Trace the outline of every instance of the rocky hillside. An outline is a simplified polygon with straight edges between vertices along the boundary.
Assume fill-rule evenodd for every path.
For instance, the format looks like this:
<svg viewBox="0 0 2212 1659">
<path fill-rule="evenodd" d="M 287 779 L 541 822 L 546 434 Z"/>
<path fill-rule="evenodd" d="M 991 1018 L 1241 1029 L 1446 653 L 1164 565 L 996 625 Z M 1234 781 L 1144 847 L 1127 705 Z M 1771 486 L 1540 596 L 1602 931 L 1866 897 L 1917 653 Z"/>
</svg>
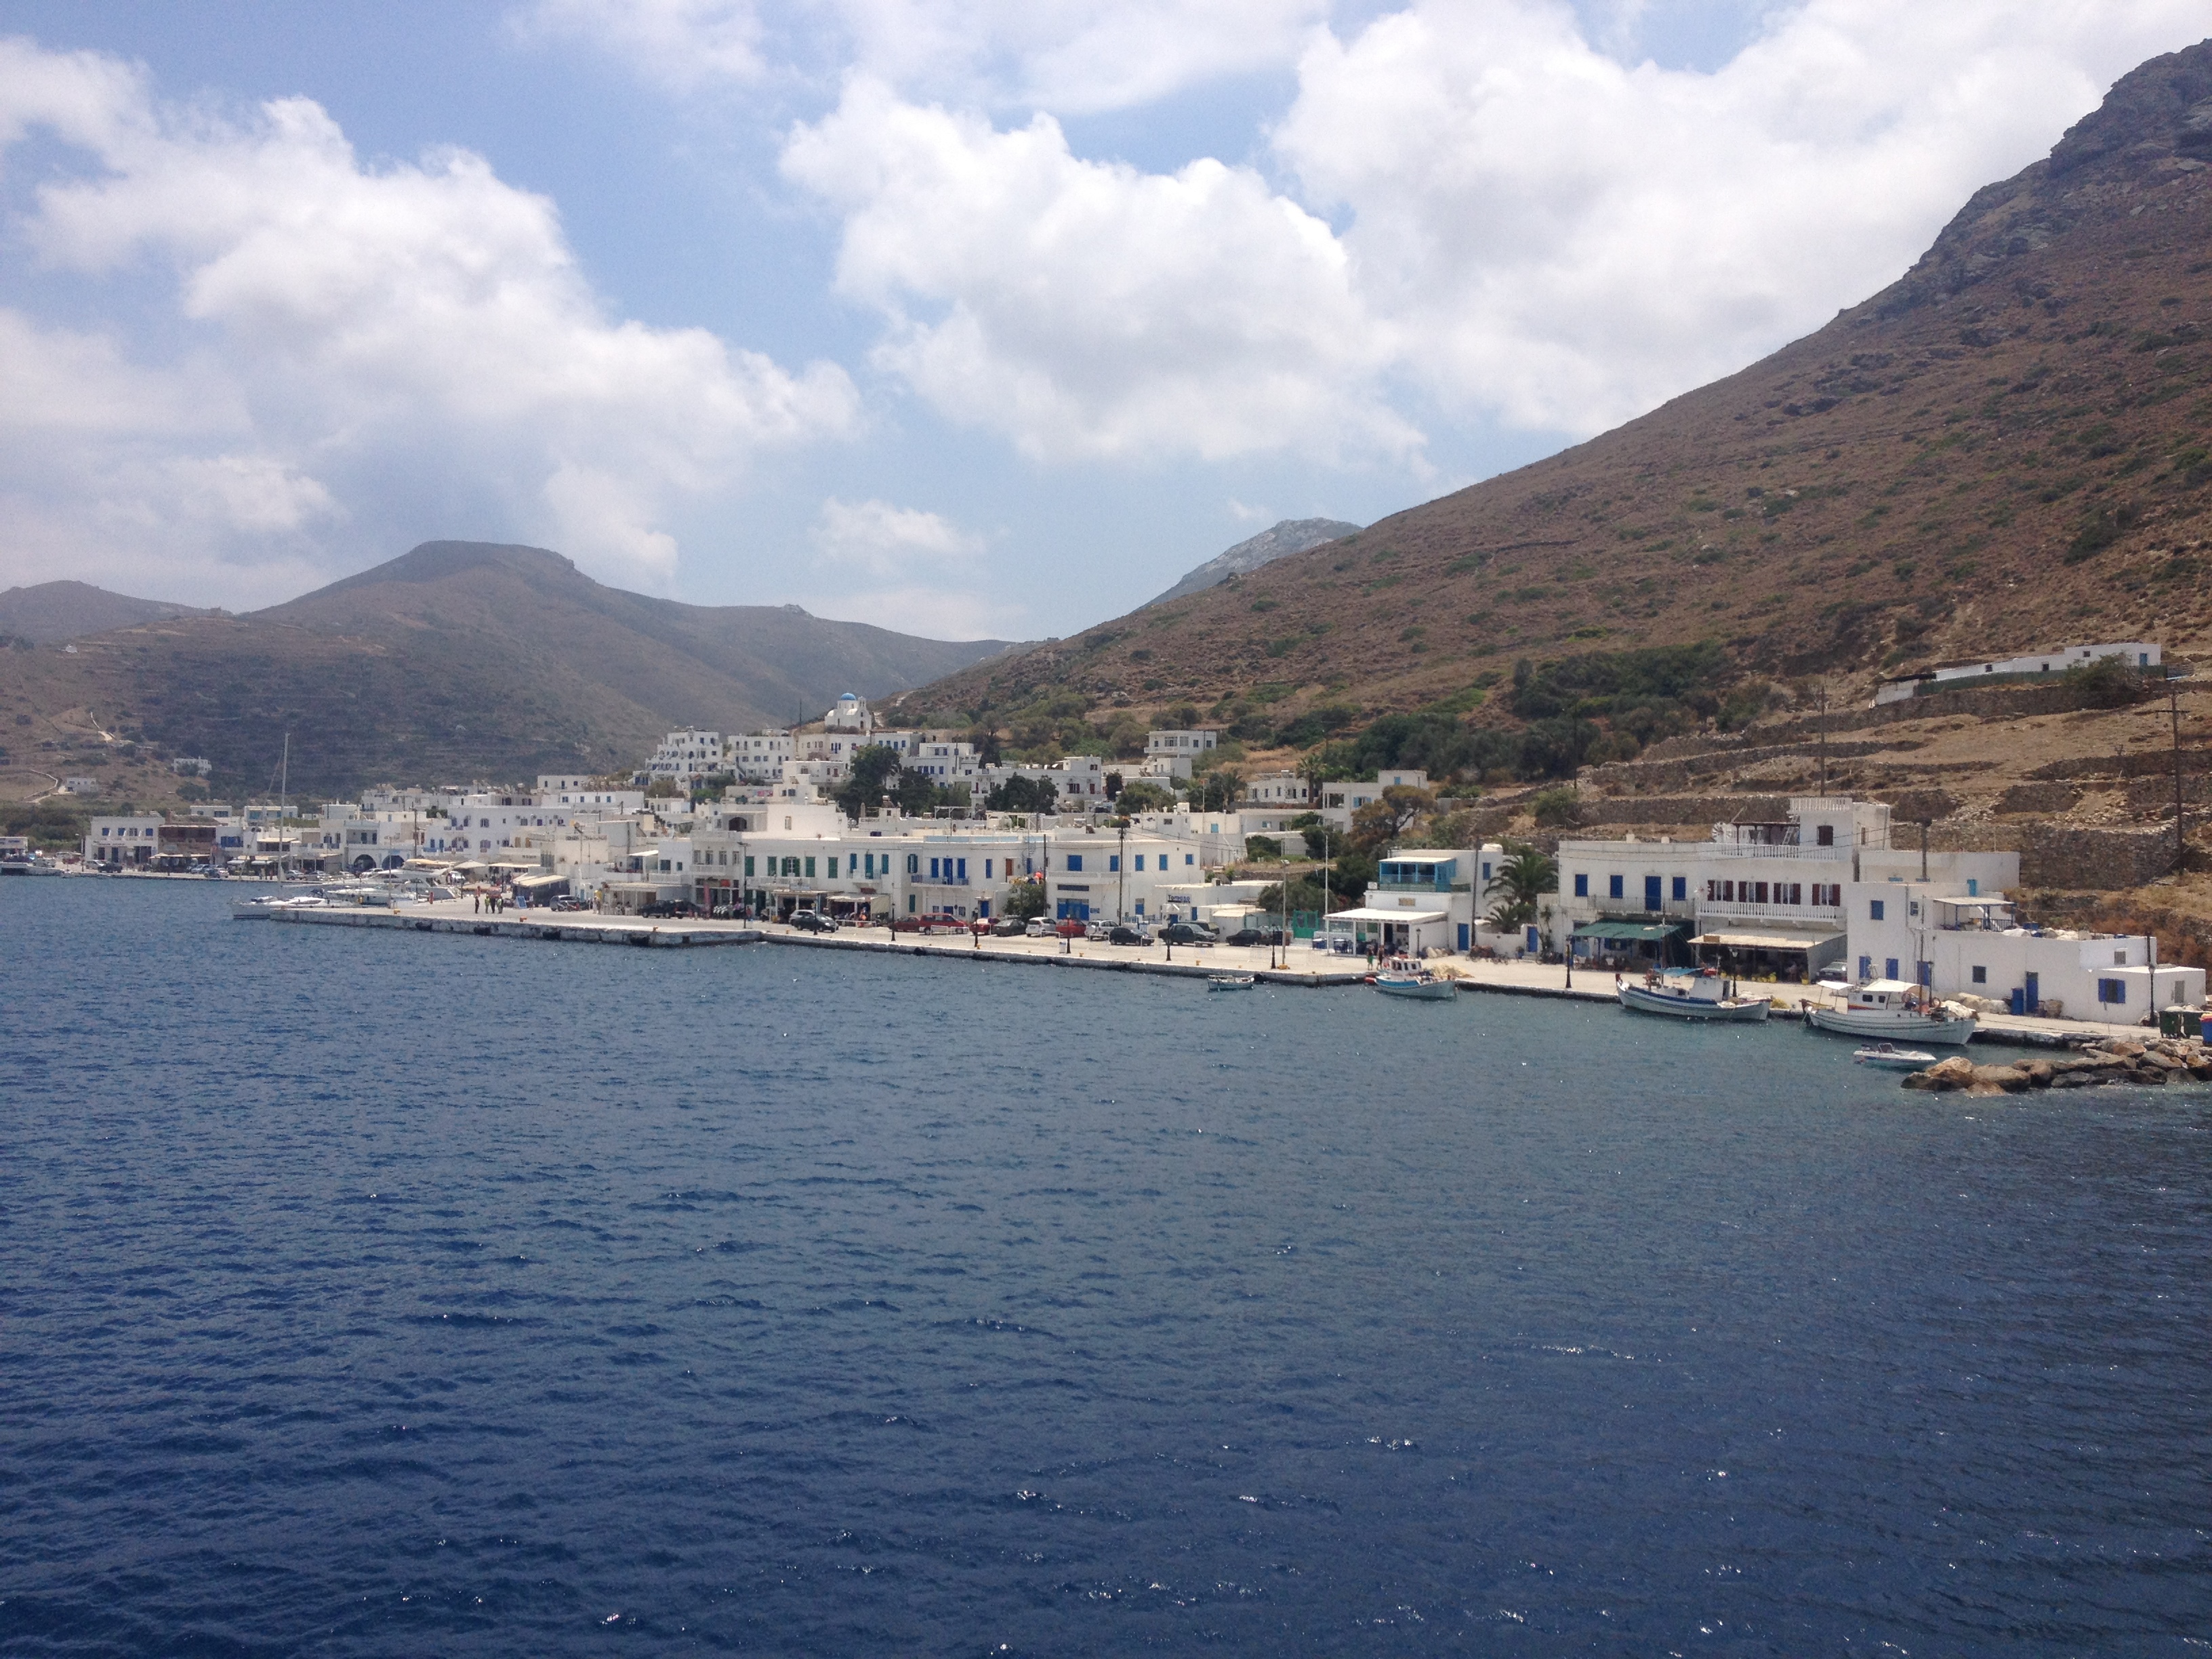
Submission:
<svg viewBox="0 0 2212 1659">
<path fill-rule="evenodd" d="M 1323 518 L 1280 521 L 1267 530 L 1231 548 L 1185 574 L 1175 586 L 1151 603 L 1156 605 L 1217 586 L 1231 576 L 1245 575 L 1274 561 L 1358 532 L 1361 526 Z"/>
<path fill-rule="evenodd" d="M 1387 712 L 1442 708 L 1475 728 L 1517 726 L 1529 705 L 1492 689 L 1552 665 L 1565 687 L 1608 678 L 1613 653 L 1705 646 L 1682 669 L 1711 691 L 1804 696 L 1819 678 L 1839 697 L 1863 700 L 1882 673 L 2079 639 L 2153 637 L 2189 650 L 2212 631 L 2203 578 L 2212 568 L 2212 42 L 2142 65 L 2036 165 L 1977 194 L 1901 281 L 1767 359 L 1579 447 L 1200 592 L 1157 604 L 1012 660 L 978 665 L 917 694 L 910 702 L 996 726 L 1049 702 L 1136 725 L 1182 705 L 1222 712 L 1263 708 L 1276 735 L 1294 742 Z M 1618 758 L 1655 735 L 1607 732 Z"/>
</svg>

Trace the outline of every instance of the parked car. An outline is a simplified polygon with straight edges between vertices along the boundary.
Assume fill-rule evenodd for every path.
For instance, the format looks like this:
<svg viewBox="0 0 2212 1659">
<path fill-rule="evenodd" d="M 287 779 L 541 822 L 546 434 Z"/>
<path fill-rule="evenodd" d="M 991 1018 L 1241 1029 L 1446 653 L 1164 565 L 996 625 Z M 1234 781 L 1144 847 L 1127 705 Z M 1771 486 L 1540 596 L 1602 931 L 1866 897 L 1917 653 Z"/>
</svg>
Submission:
<svg viewBox="0 0 2212 1659">
<path fill-rule="evenodd" d="M 1285 937 L 1280 929 L 1257 929 L 1247 927 L 1229 934 L 1221 942 L 1232 946 L 1275 946 L 1283 944 Z"/>
<path fill-rule="evenodd" d="M 999 937 L 1013 937 L 1024 935 L 1028 925 L 1022 918 L 1005 917 L 997 920 L 992 926 L 991 933 Z"/>
<path fill-rule="evenodd" d="M 1219 942 L 1218 937 L 1212 929 L 1199 923 L 1183 921 L 1171 923 L 1162 929 L 1159 936 L 1168 943 L 1183 945 L 1211 945 Z"/>
<path fill-rule="evenodd" d="M 1151 942 L 1146 931 L 1139 927 L 1121 924 L 1111 928 L 1108 935 L 1108 942 L 1119 945 L 1142 946 Z"/>
<path fill-rule="evenodd" d="M 1025 937 L 1042 938 L 1051 936 L 1053 931 L 1053 924 L 1043 917 L 1030 919 L 1024 929 Z"/>
<path fill-rule="evenodd" d="M 1059 937 L 1065 939 L 1084 938 L 1087 935 L 1088 924 L 1079 920 L 1072 919 L 1060 922 L 1055 930 Z"/>
<path fill-rule="evenodd" d="M 1849 987 L 1853 981 L 1849 968 L 1840 961 L 1827 965 L 1821 969 L 1817 975 L 1816 983 L 1828 987 Z"/>
<path fill-rule="evenodd" d="M 806 909 L 799 909 L 790 917 L 790 925 L 797 930 L 817 933 L 830 933 L 838 930 L 839 925 L 836 919 L 825 913 Z"/>
</svg>

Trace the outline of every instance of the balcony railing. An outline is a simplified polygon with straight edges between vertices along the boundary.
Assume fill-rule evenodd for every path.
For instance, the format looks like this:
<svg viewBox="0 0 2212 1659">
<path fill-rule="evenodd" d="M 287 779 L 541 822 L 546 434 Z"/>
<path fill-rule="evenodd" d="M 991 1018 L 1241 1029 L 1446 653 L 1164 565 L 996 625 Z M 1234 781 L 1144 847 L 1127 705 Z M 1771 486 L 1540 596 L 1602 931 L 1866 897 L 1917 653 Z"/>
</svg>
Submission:
<svg viewBox="0 0 2212 1659">
<path fill-rule="evenodd" d="M 1767 921 L 1831 923 L 1840 926 L 1844 919 L 1842 906 L 1776 904 L 1723 901 L 1704 901 L 1698 904 L 1699 917 Z"/>
<path fill-rule="evenodd" d="M 1705 843 L 1694 843 L 1702 854 L 1732 858 L 1767 858 L 1830 861 L 1848 861 L 1854 849 L 1849 843 L 1826 847 L 1789 844 L 1769 844 L 1715 841 Z"/>
</svg>

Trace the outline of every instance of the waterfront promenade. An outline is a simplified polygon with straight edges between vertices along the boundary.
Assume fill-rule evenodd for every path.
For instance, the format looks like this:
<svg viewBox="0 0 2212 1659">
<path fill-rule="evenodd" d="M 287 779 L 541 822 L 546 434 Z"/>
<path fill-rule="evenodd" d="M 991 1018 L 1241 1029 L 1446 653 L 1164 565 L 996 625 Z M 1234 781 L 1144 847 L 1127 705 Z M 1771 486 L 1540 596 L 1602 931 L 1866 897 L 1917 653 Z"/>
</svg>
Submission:
<svg viewBox="0 0 2212 1659">
<path fill-rule="evenodd" d="M 1200 978 L 1220 973 L 1251 973 L 1262 982 L 1315 988 L 1348 988 L 1364 984 L 1368 969 L 1364 961 L 1318 952 L 1301 940 L 1286 952 L 1262 947 L 1116 946 L 1093 940 L 899 933 L 881 927 L 847 928 L 824 936 L 773 923 L 694 918 L 655 919 L 540 909 L 478 913 L 465 900 L 400 907 L 337 908 L 278 913 L 272 920 L 283 923 L 456 933 L 552 942 L 594 943 L 659 948 L 759 944 L 968 960 L 981 964 L 1020 964 Z M 1493 962 L 1446 958 L 1436 964 L 1469 993 L 1612 1002 L 1615 982 L 1611 970 L 1578 969 L 1570 988 L 1564 966 L 1532 962 Z M 2063 1047 L 2092 1039 L 2144 1036 L 2141 1026 L 1983 1014 L 1976 1040 L 2032 1047 Z M 1801 1006 L 1840 1002 L 1837 994 L 1817 986 L 1782 985 L 1772 988 L 1780 1018 L 1796 1018 Z"/>
</svg>

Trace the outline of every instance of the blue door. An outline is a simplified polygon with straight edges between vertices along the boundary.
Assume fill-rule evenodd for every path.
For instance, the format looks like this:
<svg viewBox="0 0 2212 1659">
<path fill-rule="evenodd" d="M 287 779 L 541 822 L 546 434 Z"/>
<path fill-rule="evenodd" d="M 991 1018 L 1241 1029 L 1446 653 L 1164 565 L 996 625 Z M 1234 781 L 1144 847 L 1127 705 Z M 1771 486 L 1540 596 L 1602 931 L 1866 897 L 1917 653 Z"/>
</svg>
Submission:
<svg viewBox="0 0 2212 1659">
<path fill-rule="evenodd" d="M 1656 875 L 1644 877 L 1644 907 L 1647 911 L 1656 913 L 1662 909 L 1662 878 Z"/>
<path fill-rule="evenodd" d="M 2034 1014 L 2039 1006 L 2039 974 L 2031 972 L 2026 975 L 2023 999 L 2024 1004 L 2023 1012 L 2029 1015 Z"/>
<path fill-rule="evenodd" d="M 1470 931 L 1468 924 L 1458 924 L 1457 928 L 1458 950 L 1462 953 L 1468 952 L 1470 945 Z"/>
</svg>

